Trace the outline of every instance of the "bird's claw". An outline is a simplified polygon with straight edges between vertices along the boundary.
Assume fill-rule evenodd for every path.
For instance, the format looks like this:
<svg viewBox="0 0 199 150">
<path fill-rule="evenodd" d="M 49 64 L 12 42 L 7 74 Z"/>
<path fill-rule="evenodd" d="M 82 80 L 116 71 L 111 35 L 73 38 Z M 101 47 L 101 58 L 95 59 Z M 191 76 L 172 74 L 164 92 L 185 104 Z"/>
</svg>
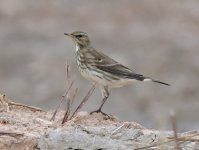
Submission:
<svg viewBox="0 0 199 150">
<path fill-rule="evenodd" d="M 99 109 L 91 112 L 90 111 L 91 116 L 93 113 L 100 113 L 105 116 L 109 118 L 112 118 L 112 116 L 107 114 L 103 112 Z"/>
</svg>

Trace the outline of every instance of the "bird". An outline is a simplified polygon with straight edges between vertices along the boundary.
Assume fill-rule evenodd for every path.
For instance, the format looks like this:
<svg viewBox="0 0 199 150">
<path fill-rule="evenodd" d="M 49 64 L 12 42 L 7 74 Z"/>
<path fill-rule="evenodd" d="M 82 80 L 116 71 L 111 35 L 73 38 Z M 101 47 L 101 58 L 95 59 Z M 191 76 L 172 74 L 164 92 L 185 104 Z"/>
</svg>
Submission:
<svg viewBox="0 0 199 150">
<path fill-rule="evenodd" d="M 64 35 L 69 36 L 74 41 L 76 50 L 75 55 L 76 59 L 77 67 L 81 75 L 88 80 L 97 85 L 100 87 L 102 95 L 102 101 L 100 107 L 96 110 L 91 112 L 91 114 L 95 112 L 96 113 L 101 113 L 105 115 L 107 115 L 106 113 L 102 112 L 102 108 L 105 103 L 107 100 L 110 94 L 109 94 L 110 89 L 115 88 L 119 88 L 132 83 L 136 81 L 142 81 L 140 82 L 150 81 L 158 83 L 164 85 L 170 86 L 170 84 L 160 81 L 154 79 L 150 77 L 137 73 L 132 69 L 131 69 L 115 60 L 107 55 L 101 52 L 96 50 L 91 44 L 90 38 L 89 37 L 87 33 L 80 31 L 74 31 L 76 32 L 68 33 L 64 33 Z"/>
</svg>

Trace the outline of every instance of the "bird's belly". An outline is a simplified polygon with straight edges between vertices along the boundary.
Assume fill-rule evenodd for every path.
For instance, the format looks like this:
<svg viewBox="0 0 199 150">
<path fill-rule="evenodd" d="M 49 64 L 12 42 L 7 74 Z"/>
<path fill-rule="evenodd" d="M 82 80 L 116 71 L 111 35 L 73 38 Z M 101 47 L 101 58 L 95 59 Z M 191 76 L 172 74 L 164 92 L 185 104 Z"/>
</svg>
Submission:
<svg viewBox="0 0 199 150">
<path fill-rule="evenodd" d="M 104 76 L 102 74 L 92 70 L 83 69 L 79 69 L 80 74 L 85 78 L 90 81 L 102 86 L 108 86 L 110 88 L 117 88 L 122 87 L 131 83 L 134 81 L 135 81 L 137 80 L 127 79 L 110 79 L 110 77 Z"/>
</svg>

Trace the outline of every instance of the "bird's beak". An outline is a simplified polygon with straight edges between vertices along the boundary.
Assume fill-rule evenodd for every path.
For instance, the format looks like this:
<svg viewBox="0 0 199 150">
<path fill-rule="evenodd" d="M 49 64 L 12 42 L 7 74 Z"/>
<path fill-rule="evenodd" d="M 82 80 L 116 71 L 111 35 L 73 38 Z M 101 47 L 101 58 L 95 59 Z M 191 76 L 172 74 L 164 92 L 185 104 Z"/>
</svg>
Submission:
<svg viewBox="0 0 199 150">
<path fill-rule="evenodd" d="M 64 35 L 68 36 L 72 38 L 74 38 L 72 37 L 74 36 L 69 33 L 64 33 Z"/>
</svg>

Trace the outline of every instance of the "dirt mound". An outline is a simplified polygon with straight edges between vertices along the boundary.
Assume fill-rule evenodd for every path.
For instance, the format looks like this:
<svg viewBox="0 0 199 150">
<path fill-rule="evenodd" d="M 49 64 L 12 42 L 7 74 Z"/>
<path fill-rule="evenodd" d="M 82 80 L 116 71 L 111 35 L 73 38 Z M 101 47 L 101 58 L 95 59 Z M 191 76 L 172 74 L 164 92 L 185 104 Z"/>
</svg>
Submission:
<svg viewBox="0 0 199 150">
<path fill-rule="evenodd" d="M 40 109 L 21 104 L 17 104 L 9 100 L 5 96 L 1 95 L 0 100 L 1 104 L 0 121 L 0 149 L 13 149 L 17 150 L 30 149 L 40 149 L 44 150 L 49 149 L 55 150 L 70 149 L 123 149 L 146 149 L 149 147 L 164 148 L 172 149 L 176 146 L 172 131 L 165 131 L 163 132 L 155 130 L 147 129 L 137 123 L 131 122 L 124 122 L 113 116 L 105 116 L 99 113 L 94 113 L 91 115 L 87 112 L 79 112 L 70 120 L 63 124 L 61 123 L 64 115 L 64 111 L 59 111 L 54 121 L 49 121 L 52 116 L 51 110 L 46 112 Z M 194 149 L 197 145 L 199 139 L 197 131 L 179 134 L 178 139 L 181 142 L 181 146 L 186 148 L 191 147 Z"/>
</svg>

